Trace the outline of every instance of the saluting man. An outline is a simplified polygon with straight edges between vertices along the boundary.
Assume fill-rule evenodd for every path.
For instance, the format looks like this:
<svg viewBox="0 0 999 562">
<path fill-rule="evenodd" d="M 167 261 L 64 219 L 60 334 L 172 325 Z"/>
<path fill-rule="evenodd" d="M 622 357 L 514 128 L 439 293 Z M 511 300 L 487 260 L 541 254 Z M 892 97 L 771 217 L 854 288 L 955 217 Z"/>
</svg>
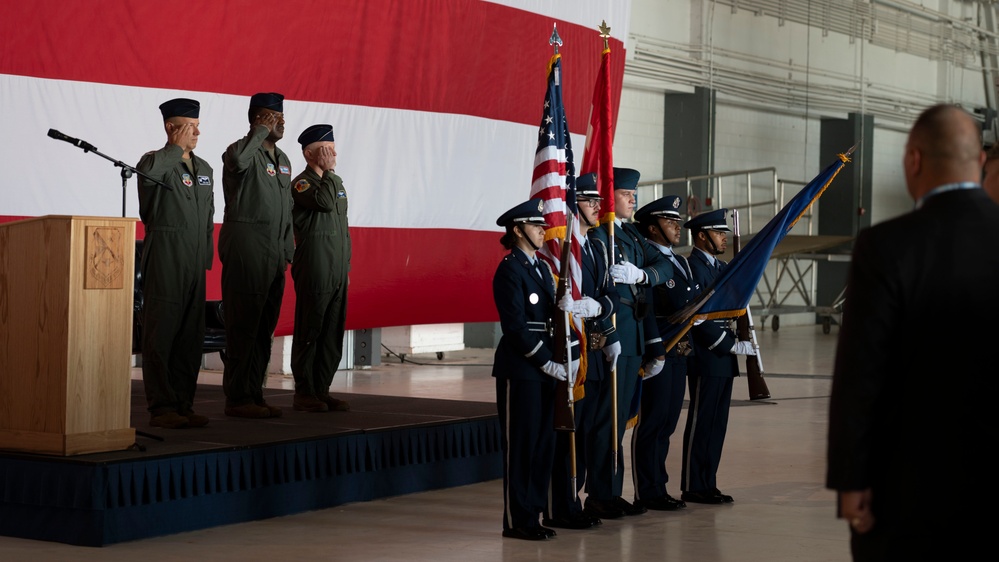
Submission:
<svg viewBox="0 0 999 562">
<path fill-rule="evenodd" d="M 142 315 L 142 374 L 152 426 L 167 428 L 200 427 L 208 425 L 208 418 L 193 411 L 193 401 L 201 363 L 205 324 L 206 270 L 212 267 L 214 218 L 213 171 L 207 162 L 194 154 L 200 133 L 200 104 L 196 100 L 177 98 L 159 105 L 168 141 L 164 147 L 144 155 L 137 166 L 137 170 L 172 187 L 168 189 L 144 179 L 138 183 L 139 211 L 145 230 L 141 267 L 144 301 Z"/>
<path fill-rule="evenodd" d="M 341 177 L 334 173 L 337 157 L 332 125 L 320 124 L 308 128 L 298 137 L 307 165 L 306 170 L 292 180 L 293 214 L 296 245 L 292 269 L 296 295 L 295 321 L 291 363 L 295 383 L 294 410 L 310 412 L 339 411 L 349 410 L 348 402 L 329 396 L 329 389 L 342 356 L 351 243 L 348 227 L 348 198 Z"/>
<path fill-rule="evenodd" d="M 664 368 L 657 374 L 650 373 L 642 380 L 641 415 L 632 435 L 631 455 L 635 489 L 635 504 L 652 510 L 671 511 L 686 508 L 685 503 L 672 497 L 667 491 L 668 474 L 666 464 L 671 437 L 676 428 L 681 411 L 686 390 L 687 361 L 690 350 L 689 337 L 685 337 L 666 352 Z M 669 259 L 673 266 L 673 276 L 664 283 L 653 288 L 653 309 L 660 335 L 664 334 L 670 325 L 667 318 L 688 304 L 700 291 L 700 285 L 695 281 L 687 260 L 673 251 L 681 237 L 681 216 L 679 210 L 683 201 L 679 196 L 668 195 L 650 203 L 636 211 L 635 217 L 643 234 L 656 249 Z"/>
<path fill-rule="evenodd" d="M 509 210 L 498 218 L 497 224 L 507 229 L 500 242 L 510 251 L 499 264 L 493 280 L 493 293 L 501 324 L 502 336 L 496 350 L 492 374 L 496 379 L 497 405 L 501 428 L 504 459 L 504 503 L 503 536 L 527 540 L 543 540 L 555 536 L 555 530 L 540 526 L 539 517 L 546 503 L 552 468 L 555 434 L 553 423 L 556 382 L 568 379 L 565 367 L 554 355 L 554 343 L 551 328 L 561 315 L 555 304 L 556 283 L 551 269 L 535 255 L 544 242 L 545 224 L 541 200 L 529 200 Z"/>
<path fill-rule="evenodd" d="M 292 196 L 290 192 L 291 166 L 287 155 L 275 145 L 284 135 L 283 95 L 276 93 L 258 93 L 251 97 L 248 117 L 251 127 L 247 135 L 229 146 L 223 156 L 223 184 L 225 199 L 225 213 L 219 241 L 219 252 L 222 265 L 222 291 L 226 336 L 226 349 L 223 385 L 226 398 L 225 415 L 252 418 L 281 417 L 281 409 L 267 404 L 262 395 L 274 332 L 278 320 L 284 290 L 286 269 L 293 257 Z"/>
<path fill-rule="evenodd" d="M 731 319 L 715 319 L 696 325 L 691 329 L 693 353 L 688 377 L 689 405 L 684 437 L 684 450 L 681 483 L 681 499 L 686 502 L 710 504 L 733 503 L 733 498 L 717 489 L 716 477 L 726 432 L 734 377 L 740 375 L 736 355 L 756 355 L 751 342 L 738 340 L 731 326 Z M 710 288 L 727 264 L 717 258 L 727 250 L 727 233 L 731 231 L 726 222 L 727 208 L 700 214 L 683 225 L 692 231 L 694 246 L 688 260 L 694 280 L 700 285 L 702 291 Z"/>
<path fill-rule="evenodd" d="M 657 359 L 645 367 L 646 372 L 656 372 L 663 367 L 664 352 L 653 317 L 650 313 L 650 287 L 661 284 L 673 277 L 672 264 L 643 238 L 634 224 L 623 221 L 632 217 L 635 207 L 637 186 L 640 176 L 638 170 L 614 167 L 615 221 L 615 255 L 609 272 L 616 283 L 621 305 L 617 314 L 617 332 L 621 345 L 621 353 L 617 360 L 617 436 L 612 436 L 612 424 L 601 425 L 597 430 L 603 434 L 596 437 L 595 468 L 587 477 L 588 494 L 584 509 L 595 517 L 611 519 L 627 515 L 638 515 L 646 512 L 646 508 L 634 505 L 623 498 L 623 450 L 621 446 L 632 401 L 638 386 L 644 357 L 650 354 Z M 609 247 L 609 237 L 606 228 L 598 228 L 592 230 L 602 245 Z M 612 457 L 613 438 L 617 444 L 617 461 Z M 615 461 L 619 467 L 615 475 L 613 468 Z"/>
</svg>

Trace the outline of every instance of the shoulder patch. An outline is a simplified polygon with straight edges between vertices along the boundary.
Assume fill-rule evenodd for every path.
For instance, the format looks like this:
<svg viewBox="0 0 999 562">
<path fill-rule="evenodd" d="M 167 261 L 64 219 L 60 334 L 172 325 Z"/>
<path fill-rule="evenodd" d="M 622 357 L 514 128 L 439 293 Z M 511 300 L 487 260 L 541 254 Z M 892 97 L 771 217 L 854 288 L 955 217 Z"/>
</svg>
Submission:
<svg viewBox="0 0 999 562">
<path fill-rule="evenodd" d="M 303 178 L 298 181 L 293 187 L 299 192 L 303 192 L 308 190 L 311 186 L 307 180 Z"/>
</svg>

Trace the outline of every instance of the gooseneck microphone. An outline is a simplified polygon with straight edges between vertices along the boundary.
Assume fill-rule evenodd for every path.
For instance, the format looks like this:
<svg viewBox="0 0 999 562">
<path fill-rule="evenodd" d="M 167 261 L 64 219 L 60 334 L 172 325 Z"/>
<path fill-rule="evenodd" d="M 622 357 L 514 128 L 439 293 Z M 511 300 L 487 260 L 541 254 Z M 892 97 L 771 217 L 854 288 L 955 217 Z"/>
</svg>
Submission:
<svg viewBox="0 0 999 562">
<path fill-rule="evenodd" d="M 64 134 L 59 131 L 50 128 L 48 131 L 48 136 L 54 139 L 64 141 L 84 150 L 85 152 L 98 150 L 94 146 L 80 139 L 74 138 Z"/>
</svg>

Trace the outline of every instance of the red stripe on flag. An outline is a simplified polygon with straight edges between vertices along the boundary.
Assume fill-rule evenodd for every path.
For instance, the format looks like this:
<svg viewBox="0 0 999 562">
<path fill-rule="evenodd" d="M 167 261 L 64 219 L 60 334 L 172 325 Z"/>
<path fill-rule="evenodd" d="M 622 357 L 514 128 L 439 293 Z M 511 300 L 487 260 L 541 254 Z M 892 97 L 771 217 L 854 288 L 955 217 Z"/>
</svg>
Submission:
<svg viewBox="0 0 999 562">
<path fill-rule="evenodd" d="M 333 3 L 326 0 L 243 0 L 236 2 L 193 0 L 177 5 L 146 0 L 103 0 L 99 3 L 59 0 L 1 0 L 0 10 L 8 23 L 0 37 L 0 74 L 240 95 L 275 90 L 294 100 L 461 114 L 535 125 L 540 114 L 537 100 L 544 81 L 525 87 L 523 61 L 543 60 L 553 52 L 548 44 L 554 18 L 483 1 L 423 0 L 343 0 Z M 600 42 L 597 30 L 558 20 L 558 32 L 564 41 L 565 69 L 575 85 L 565 91 L 570 123 L 578 134 L 585 134 L 588 89 L 596 77 L 592 56 Z M 621 84 L 624 62 L 623 43 L 614 39 L 618 65 L 616 79 Z"/>
</svg>

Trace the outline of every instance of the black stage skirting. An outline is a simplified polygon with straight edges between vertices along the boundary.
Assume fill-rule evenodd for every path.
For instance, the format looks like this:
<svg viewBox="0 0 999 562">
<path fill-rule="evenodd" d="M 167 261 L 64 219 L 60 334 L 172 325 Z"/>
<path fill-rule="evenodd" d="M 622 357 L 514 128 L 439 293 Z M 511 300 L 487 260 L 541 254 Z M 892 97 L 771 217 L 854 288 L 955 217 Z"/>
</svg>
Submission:
<svg viewBox="0 0 999 562">
<path fill-rule="evenodd" d="M 195 410 L 212 418 L 207 428 L 176 430 L 150 429 L 141 382 L 132 382 L 132 427 L 165 438 L 164 442 L 139 435 L 136 442 L 147 449 L 64 457 L 0 452 L 0 535 L 96 546 L 319 509 L 347 503 L 479 482 L 502 477 L 501 438 L 495 404 L 355 394 L 342 394 L 351 404 L 351 412 L 303 413 L 291 410 L 292 391 L 265 390 L 267 402 L 284 408 L 283 418 L 254 420 L 224 417 L 222 387 L 199 386 Z"/>
</svg>

